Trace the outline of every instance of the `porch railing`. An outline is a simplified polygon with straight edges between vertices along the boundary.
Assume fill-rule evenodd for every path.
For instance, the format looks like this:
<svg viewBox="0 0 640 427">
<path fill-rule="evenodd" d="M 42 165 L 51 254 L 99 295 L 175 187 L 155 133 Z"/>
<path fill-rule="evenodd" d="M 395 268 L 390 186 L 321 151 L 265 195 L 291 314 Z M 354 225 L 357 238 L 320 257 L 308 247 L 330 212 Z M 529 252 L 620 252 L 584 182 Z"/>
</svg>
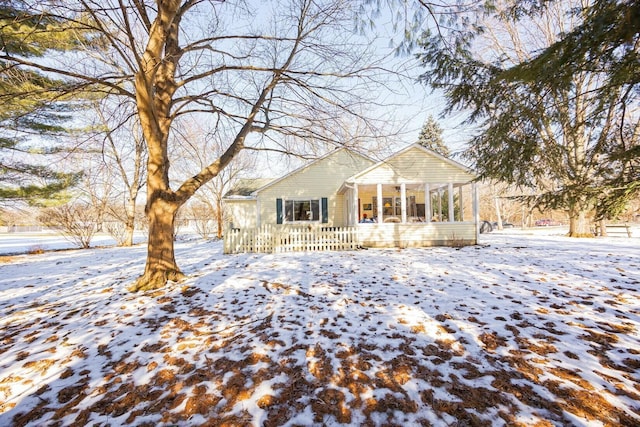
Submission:
<svg viewBox="0 0 640 427">
<path fill-rule="evenodd" d="M 286 226 L 264 225 L 256 228 L 230 229 L 224 233 L 224 253 L 228 254 L 239 253 L 265 253 L 284 252 L 356 250 L 359 246 L 358 232 L 356 227 L 330 227 L 308 226 Z"/>
</svg>

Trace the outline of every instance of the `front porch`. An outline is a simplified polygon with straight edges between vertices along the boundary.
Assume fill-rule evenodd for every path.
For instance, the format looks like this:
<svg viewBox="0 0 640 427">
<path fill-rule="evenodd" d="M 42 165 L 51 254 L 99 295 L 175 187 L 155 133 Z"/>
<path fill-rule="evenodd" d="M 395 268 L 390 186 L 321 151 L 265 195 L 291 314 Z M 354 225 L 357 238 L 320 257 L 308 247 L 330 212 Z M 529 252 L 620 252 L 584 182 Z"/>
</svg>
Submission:
<svg viewBox="0 0 640 427">
<path fill-rule="evenodd" d="M 413 242 L 412 246 L 422 241 L 424 246 L 428 246 L 427 240 L 432 240 L 438 244 L 443 244 L 455 235 L 467 242 L 477 243 L 476 231 L 478 220 L 478 206 L 476 185 L 472 182 L 424 183 L 392 183 L 360 184 L 354 183 L 343 185 L 342 192 L 345 198 L 345 209 L 346 225 L 351 226 L 358 224 L 364 226 L 362 234 L 364 242 L 389 242 L 393 240 L 399 243 L 395 246 L 403 246 L 403 242 Z"/>
<path fill-rule="evenodd" d="M 426 183 L 401 183 L 379 183 L 374 185 L 350 184 L 345 184 L 341 190 L 342 194 L 346 197 L 345 224 L 353 225 L 371 220 L 376 223 L 416 223 L 447 222 L 451 223 L 464 222 L 474 222 L 478 213 L 477 194 L 475 183 L 460 183 L 452 182 L 440 184 Z"/>
<path fill-rule="evenodd" d="M 423 183 L 400 182 L 365 184 L 354 182 L 345 184 L 341 189 L 345 200 L 345 225 L 350 226 L 358 225 L 360 243 L 366 247 L 409 247 L 460 244 L 477 244 L 478 207 L 476 183 L 472 182 Z"/>
</svg>

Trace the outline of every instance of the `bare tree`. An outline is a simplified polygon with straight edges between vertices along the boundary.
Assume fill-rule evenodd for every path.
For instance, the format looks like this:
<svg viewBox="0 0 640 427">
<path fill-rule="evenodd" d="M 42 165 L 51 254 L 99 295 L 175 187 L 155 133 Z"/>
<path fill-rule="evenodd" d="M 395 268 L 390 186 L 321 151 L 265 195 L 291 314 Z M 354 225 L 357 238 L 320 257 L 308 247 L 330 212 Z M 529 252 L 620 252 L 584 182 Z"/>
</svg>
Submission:
<svg viewBox="0 0 640 427">
<path fill-rule="evenodd" d="M 114 105 L 106 99 L 87 102 L 87 109 L 92 112 L 84 118 L 83 128 L 85 132 L 78 134 L 62 157 L 62 161 L 83 165 L 84 172 L 77 189 L 94 208 L 97 216 L 97 231 L 102 231 L 103 224 L 108 223 L 107 231 L 116 239 L 119 245 L 132 246 L 135 226 L 136 204 L 137 197 L 144 184 L 144 178 L 146 163 L 146 149 L 132 103 L 122 103 Z"/>
<path fill-rule="evenodd" d="M 204 239 L 209 239 L 215 232 L 215 224 L 214 213 L 210 206 L 193 201 L 187 206 L 188 210 L 187 216 L 192 223 L 197 234 Z"/>
<path fill-rule="evenodd" d="M 311 144 L 339 144 L 331 135 L 332 124 L 346 119 L 362 121 L 368 111 L 362 100 L 376 93 L 372 85 L 384 83 L 380 69 L 373 66 L 367 55 L 368 43 L 359 42 L 350 30 L 358 9 L 358 2 L 343 0 L 284 0 L 265 3 L 260 1 L 168 0 L 145 2 L 134 0 L 71 0 L 67 1 L 39 0 L 30 5 L 36 12 L 66 20 L 73 31 L 92 34 L 71 64 L 63 54 L 42 61 L 2 52 L 0 59 L 20 67 L 40 69 L 68 79 L 71 87 L 80 90 L 93 90 L 104 96 L 134 100 L 148 154 L 146 188 L 147 192 L 146 211 L 149 221 L 148 255 L 145 270 L 132 289 L 143 290 L 161 287 L 169 280 L 180 280 L 183 276 L 176 262 L 173 249 L 174 221 L 178 209 L 204 185 L 218 175 L 245 148 L 264 149 L 304 153 L 305 146 L 293 148 L 288 142 Z M 178 138 L 173 132 L 180 120 L 189 115 L 214 123 L 232 134 L 220 156 L 175 187 L 171 185 L 170 148 Z M 367 122 L 371 133 L 375 131 L 373 122 Z"/>
<path fill-rule="evenodd" d="M 96 232 L 102 231 L 102 226 L 114 189 L 113 177 L 108 172 L 109 168 L 90 150 L 81 154 L 77 154 L 71 157 L 83 164 L 84 172 L 81 180 L 76 188 L 76 192 L 82 195 L 91 207 L 95 217 Z"/>
<path fill-rule="evenodd" d="M 71 202 L 66 204 L 45 209 L 38 219 L 45 226 L 55 229 L 64 237 L 71 242 L 84 249 L 89 248 L 91 241 L 97 230 L 97 223 L 98 217 L 97 212 L 91 204 L 79 202 Z"/>
<path fill-rule="evenodd" d="M 122 105 L 109 109 L 106 105 L 96 104 L 95 107 L 101 127 L 104 131 L 102 143 L 102 158 L 107 167 L 106 172 L 121 184 L 121 191 L 112 200 L 110 216 L 123 223 L 123 231 L 119 226 L 111 225 L 111 229 L 119 234 L 121 230 L 122 234 L 119 244 L 123 246 L 132 246 L 135 228 L 136 204 L 139 192 L 143 188 L 146 168 L 146 148 L 140 128 L 140 124 L 130 109 L 122 108 Z M 116 124 L 115 128 L 111 126 L 114 122 Z M 117 110 L 121 110 L 120 115 Z"/>
<path fill-rule="evenodd" d="M 239 177 L 255 174 L 256 157 L 246 150 L 239 154 L 222 170 L 210 181 L 201 187 L 192 199 L 187 216 L 194 220 L 199 234 L 205 239 L 215 231 L 216 237 L 221 238 L 223 233 L 224 219 L 223 198 Z M 212 130 L 207 130 L 205 124 L 192 122 L 180 130 L 182 143 L 174 147 L 176 160 L 174 167 L 180 179 L 187 179 L 190 171 L 203 169 L 223 153 L 226 148 L 225 142 L 232 138 L 232 135 L 226 135 L 224 129 Z"/>
</svg>

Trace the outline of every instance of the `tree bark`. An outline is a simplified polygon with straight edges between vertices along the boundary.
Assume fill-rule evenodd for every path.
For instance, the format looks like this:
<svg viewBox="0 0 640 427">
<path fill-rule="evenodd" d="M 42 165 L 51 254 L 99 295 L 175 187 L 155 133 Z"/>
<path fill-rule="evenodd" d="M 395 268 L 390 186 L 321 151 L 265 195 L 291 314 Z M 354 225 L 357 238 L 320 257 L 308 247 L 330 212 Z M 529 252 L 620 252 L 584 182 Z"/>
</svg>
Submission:
<svg viewBox="0 0 640 427">
<path fill-rule="evenodd" d="M 599 224 L 600 236 L 604 237 L 608 236 L 605 221 L 604 219 L 600 219 L 598 222 Z"/>
<path fill-rule="evenodd" d="M 589 222 L 587 219 L 587 214 L 588 208 L 582 202 L 576 202 L 571 205 L 569 211 L 569 237 L 594 237 L 589 227 Z"/>
<path fill-rule="evenodd" d="M 124 241 L 123 246 L 129 247 L 133 245 L 133 237 L 135 229 L 135 203 L 136 199 L 134 197 L 133 199 L 129 198 L 125 207 L 125 237 Z"/>
<path fill-rule="evenodd" d="M 223 216 L 222 194 L 218 194 L 216 198 L 216 213 L 217 231 L 217 235 L 218 239 L 221 239 L 223 235 L 223 222 L 224 214 Z"/>
<path fill-rule="evenodd" d="M 177 211 L 181 204 L 177 200 L 175 193 L 169 187 L 169 179 L 168 140 L 171 123 L 170 113 L 172 97 L 176 89 L 174 78 L 178 53 L 178 34 L 179 20 L 177 13 L 180 4 L 179 0 L 166 0 L 158 4 L 158 15 L 150 29 L 149 39 L 143 56 L 139 62 L 140 68 L 135 76 L 136 101 L 142 132 L 148 148 L 147 171 L 147 200 L 145 212 L 149 220 L 147 261 L 144 274 L 138 278 L 130 289 L 135 291 L 156 289 L 165 286 L 168 280 L 180 281 L 184 276 L 176 264 L 174 253 L 174 222 Z"/>
<path fill-rule="evenodd" d="M 150 201 L 147 214 L 149 219 L 148 248 L 147 259 L 144 275 L 140 276 L 130 290 L 135 291 L 144 291 L 156 289 L 164 286 L 169 281 L 179 282 L 185 277 L 176 263 L 174 253 L 174 221 L 180 204 L 158 197 Z"/>
<path fill-rule="evenodd" d="M 501 207 L 499 197 L 496 189 L 494 185 L 492 188 L 494 195 L 493 194 L 494 199 L 494 203 L 497 220 L 497 227 L 500 231 L 501 230 L 503 229 Z"/>
</svg>

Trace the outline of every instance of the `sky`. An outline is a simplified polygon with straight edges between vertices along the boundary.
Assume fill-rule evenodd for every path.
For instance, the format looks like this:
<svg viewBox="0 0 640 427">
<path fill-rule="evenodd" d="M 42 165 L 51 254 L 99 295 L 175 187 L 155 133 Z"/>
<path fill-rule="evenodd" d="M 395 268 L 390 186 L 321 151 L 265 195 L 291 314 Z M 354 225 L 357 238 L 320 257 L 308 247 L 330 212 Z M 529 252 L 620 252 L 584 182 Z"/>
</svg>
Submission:
<svg viewBox="0 0 640 427">
<path fill-rule="evenodd" d="M 389 106 L 383 106 L 376 112 L 376 116 L 395 121 L 393 126 L 394 130 L 401 129 L 401 135 L 390 139 L 390 143 L 396 145 L 390 148 L 389 154 L 402 148 L 416 141 L 420 130 L 429 115 L 438 116 L 443 108 L 443 98 L 437 94 L 431 94 L 428 88 L 416 81 L 417 77 L 424 71 L 417 63 L 413 56 L 394 56 L 391 40 L 398 39 L 397 32 L 392 31 L 390 9 L 382 6 L 381 15 L 375 19 L 375 27 L 362 36 L 363 40 L 373 46 L 378 56 L 386 56 L 388 60 L 387 64 L 389 68 L 398 69 L 404 69 L 402 78 L 389 78 L 390 91 L 380 90 L 378 101 Z M 468 132 L 463 128 L 457 127 L 461 117 L 453 117 L 445 119 L 439 119 L 444 131 L 444 139 L 449 145 L 453 152 L 459 151 L 464 143 L 468 138 Z M 259 167 L 272 170 L 267 173 L 268 177 L 280 176 L 287 171 L 299 166 L 299 164 L 289 165 L 277 162 L 268 163 Z M 260 17 L 269 15 L 256 12 L 254 21 L 243 20 L 236 23 L 225 23 L 230 26 L 235 25 L 244 26 L 260 24 Z M 210 14 L 195 14 L 197 22 L 205 28 L 210 24 Z M 267 7 L 266 3 L 250 2 Z M 66 158 L 61 164 L 70 165 Z M 202 16 L 203 22 L 199 22 Z"/>
<path fill-rule="evenodd" d="M 370 105 L 368 112 L 372 117 L 379 118 L 387 121 L 386 133 L 391 135 L 378 144 L 374 143 L 370 144 L 371 150 L 368 154 L 381 160 L 417 141 L 421 128 L 429 116 L 433 116 L 439 123 L 443 131 L 443 138 L 454 158 L 460 161 L 458 155 L 465 147 L 466 143 L 470 140 L 474 127 L 463 122 L 466 118 L 465 112 L 454 112 L 441 118 L 447 102 L 440 91 L 434 91 L 417 80 L 425 71 L 415 56 L 420 50 L 415 50 L 410 53 L 395 54 L 396 48 L 402 37 L 405 19 L 412 19 L 413 12 L 408 10 L 409 18 L 398 17 L 392 18 L 390 8 L 383 1 L 379 16 L 375 16 L 372 27 L 367 28 L 362 34 L 353 37 L 370 46 L 377 58 L 384 58 L 383 66 L 393 72 L 381 80 L 386 80 L 386 88 L 376 88 L 378 105 Z M 304 159 L 287 158 L 282 161 L 272 154 L 266 155 L 260 153 L 258 170 L 262 177 L 278 177 L 303 165 Z M 425 25 L 433 21 L 425 19 Z"/>
</svg>

